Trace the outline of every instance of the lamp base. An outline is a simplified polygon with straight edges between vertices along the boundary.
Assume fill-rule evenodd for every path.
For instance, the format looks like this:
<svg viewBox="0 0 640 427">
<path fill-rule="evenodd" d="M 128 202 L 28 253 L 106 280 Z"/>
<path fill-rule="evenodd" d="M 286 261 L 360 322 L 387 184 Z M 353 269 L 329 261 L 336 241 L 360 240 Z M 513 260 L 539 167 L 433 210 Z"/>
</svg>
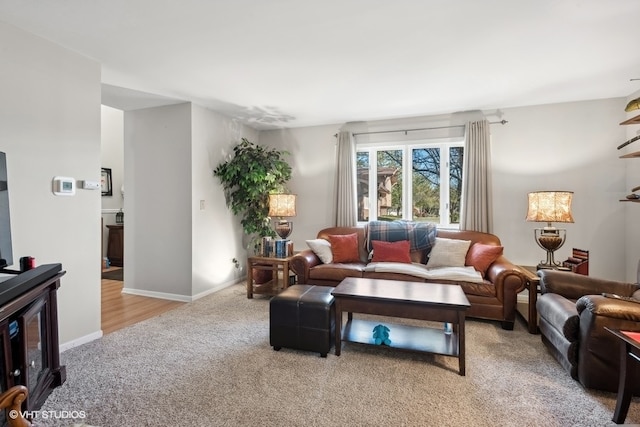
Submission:
<svg viewBox="0 0 640 427">
<path fill-rule="evenodd" d="M 552 269 L 559 270 L 562 268 L 561 263 L 556 262 L 554 258 L 554 252 L 564 245 L 566 237 L 566 229 L 558 229 L 549 226 L 549 227 L 534 229 L 534 236 L 538 245 L 539 246 L 546 251 L 546 260 L 541 260 L 536 269 Z"/>
<path fill-rule="evenodd" d="M 545 269 L 561 271 L 571 271 L 571 269 L 567 267 L 564 267 L 560 265 L 549 265 L 542 263 L 541 263 L 536 266 L 536 270 L 541 270 Z"/>
<path fill-rule="evenodd" d="M 287 239 L 291 233 L 292 231 L 292 222 L 290 221 L 283 220 L 279 220 L 275 222 L 275 224 L 274 228 L 277 235 L 282 239 Z"/>
</svg>

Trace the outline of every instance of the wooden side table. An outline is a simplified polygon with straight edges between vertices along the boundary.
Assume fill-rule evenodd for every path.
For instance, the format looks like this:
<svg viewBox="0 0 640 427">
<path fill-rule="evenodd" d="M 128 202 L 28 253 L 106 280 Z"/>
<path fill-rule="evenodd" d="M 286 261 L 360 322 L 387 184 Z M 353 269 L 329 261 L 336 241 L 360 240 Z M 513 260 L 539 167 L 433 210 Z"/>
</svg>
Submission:
<svg viewBox="0 0 640 427">
<path fill-rule="evenodd" d="M 539 288 L 540 279 L 536 272 L 537 271 L 535 266 L 516 266 L 522 273 L 525 277 L 525 287 L 528 292 L 528 304 L 527 321 L 529 333 L 536 334 L 539 332 L 538 327 L 538 316 L 536 307 L 537 299 L 537 295 L 540 289 Z"/>
<path fill-rule="evenodd" d="M 640 363 L 640 343 L 629 336 L 618 330 L 605 327 L 605 329 L 617 337 L 620 341 L 620 368 L 619 385 L 615 410 L 612 420 L 617 424 L 624 423 L 630 404 L 632 396 L 632 386 L 631 381 L 627 381 L 632 372 L 634 372 L 634 366 L 631 365 Z"/>
<path fill-rule="evenodd" d="M 293 257 L 291 256 L 284 258 L 257 256 L 248 257 L 247 268 L 247 298 L 252 299 L 254 294 L 265 294 L 274 295 L 285 289 L 289 286 L 289 271 L 290 273 L 289 263 Z M 272 271 L 272 279 L 264 284 L 254 284 L 253 275 L 254 270 L 268 270 Z M 280 273 L 282 273 L 282 278 L 280 278 Z"/>
</svg>

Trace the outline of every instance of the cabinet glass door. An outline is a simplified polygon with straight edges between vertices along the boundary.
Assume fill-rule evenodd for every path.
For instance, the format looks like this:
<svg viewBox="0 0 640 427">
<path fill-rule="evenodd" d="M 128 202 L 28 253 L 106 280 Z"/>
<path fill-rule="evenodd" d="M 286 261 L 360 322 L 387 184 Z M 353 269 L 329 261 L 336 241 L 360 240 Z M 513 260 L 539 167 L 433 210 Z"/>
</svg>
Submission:
<svg viewBox="0 0 640 427">
<path fill-rule="evenodd" d="M 43 319 L 46 317 L 44 312 L 47 307 L 45 300 L 41 299 L 34 304 L 22 317 L 24 327 L 25 339 L 26 385 L 31 395 L 35 392 L 40 378 L 47 369 L 46 348 L 46 331 L 43 325 Z"/>
</svg>

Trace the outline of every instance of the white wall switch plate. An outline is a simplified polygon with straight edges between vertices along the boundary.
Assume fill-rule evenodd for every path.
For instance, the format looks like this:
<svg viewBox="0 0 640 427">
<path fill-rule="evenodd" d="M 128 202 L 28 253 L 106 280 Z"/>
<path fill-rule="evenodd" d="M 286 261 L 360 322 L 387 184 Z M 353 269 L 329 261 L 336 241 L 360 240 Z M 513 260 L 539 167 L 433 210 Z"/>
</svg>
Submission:
<svg viewBox="0 0 640 427">
<path fill-rule="evenodd" d="M 93 190 L 97 190 L 101 188 L 100 182 L 96 180 L 97 181 L 89 180 L 84 180 L 82 183 L 82 188 L 85 189 Z"/>
</svg>

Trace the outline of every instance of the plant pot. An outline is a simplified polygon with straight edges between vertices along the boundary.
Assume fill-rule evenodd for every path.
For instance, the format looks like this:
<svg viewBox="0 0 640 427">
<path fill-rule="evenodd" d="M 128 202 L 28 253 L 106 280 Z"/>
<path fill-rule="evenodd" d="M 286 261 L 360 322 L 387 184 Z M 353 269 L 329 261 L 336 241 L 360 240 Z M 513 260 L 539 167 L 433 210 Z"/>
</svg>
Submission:
<svg viewBox="0 0 640 427">
<path fill-rule="evenodd" d="M 255 284 L 263 284 L 269 282 L 273 277 L 273 271 L 271 270 L 253 269 L 252 273 L 252 277 L 253 279 Z"/>
</svg>

